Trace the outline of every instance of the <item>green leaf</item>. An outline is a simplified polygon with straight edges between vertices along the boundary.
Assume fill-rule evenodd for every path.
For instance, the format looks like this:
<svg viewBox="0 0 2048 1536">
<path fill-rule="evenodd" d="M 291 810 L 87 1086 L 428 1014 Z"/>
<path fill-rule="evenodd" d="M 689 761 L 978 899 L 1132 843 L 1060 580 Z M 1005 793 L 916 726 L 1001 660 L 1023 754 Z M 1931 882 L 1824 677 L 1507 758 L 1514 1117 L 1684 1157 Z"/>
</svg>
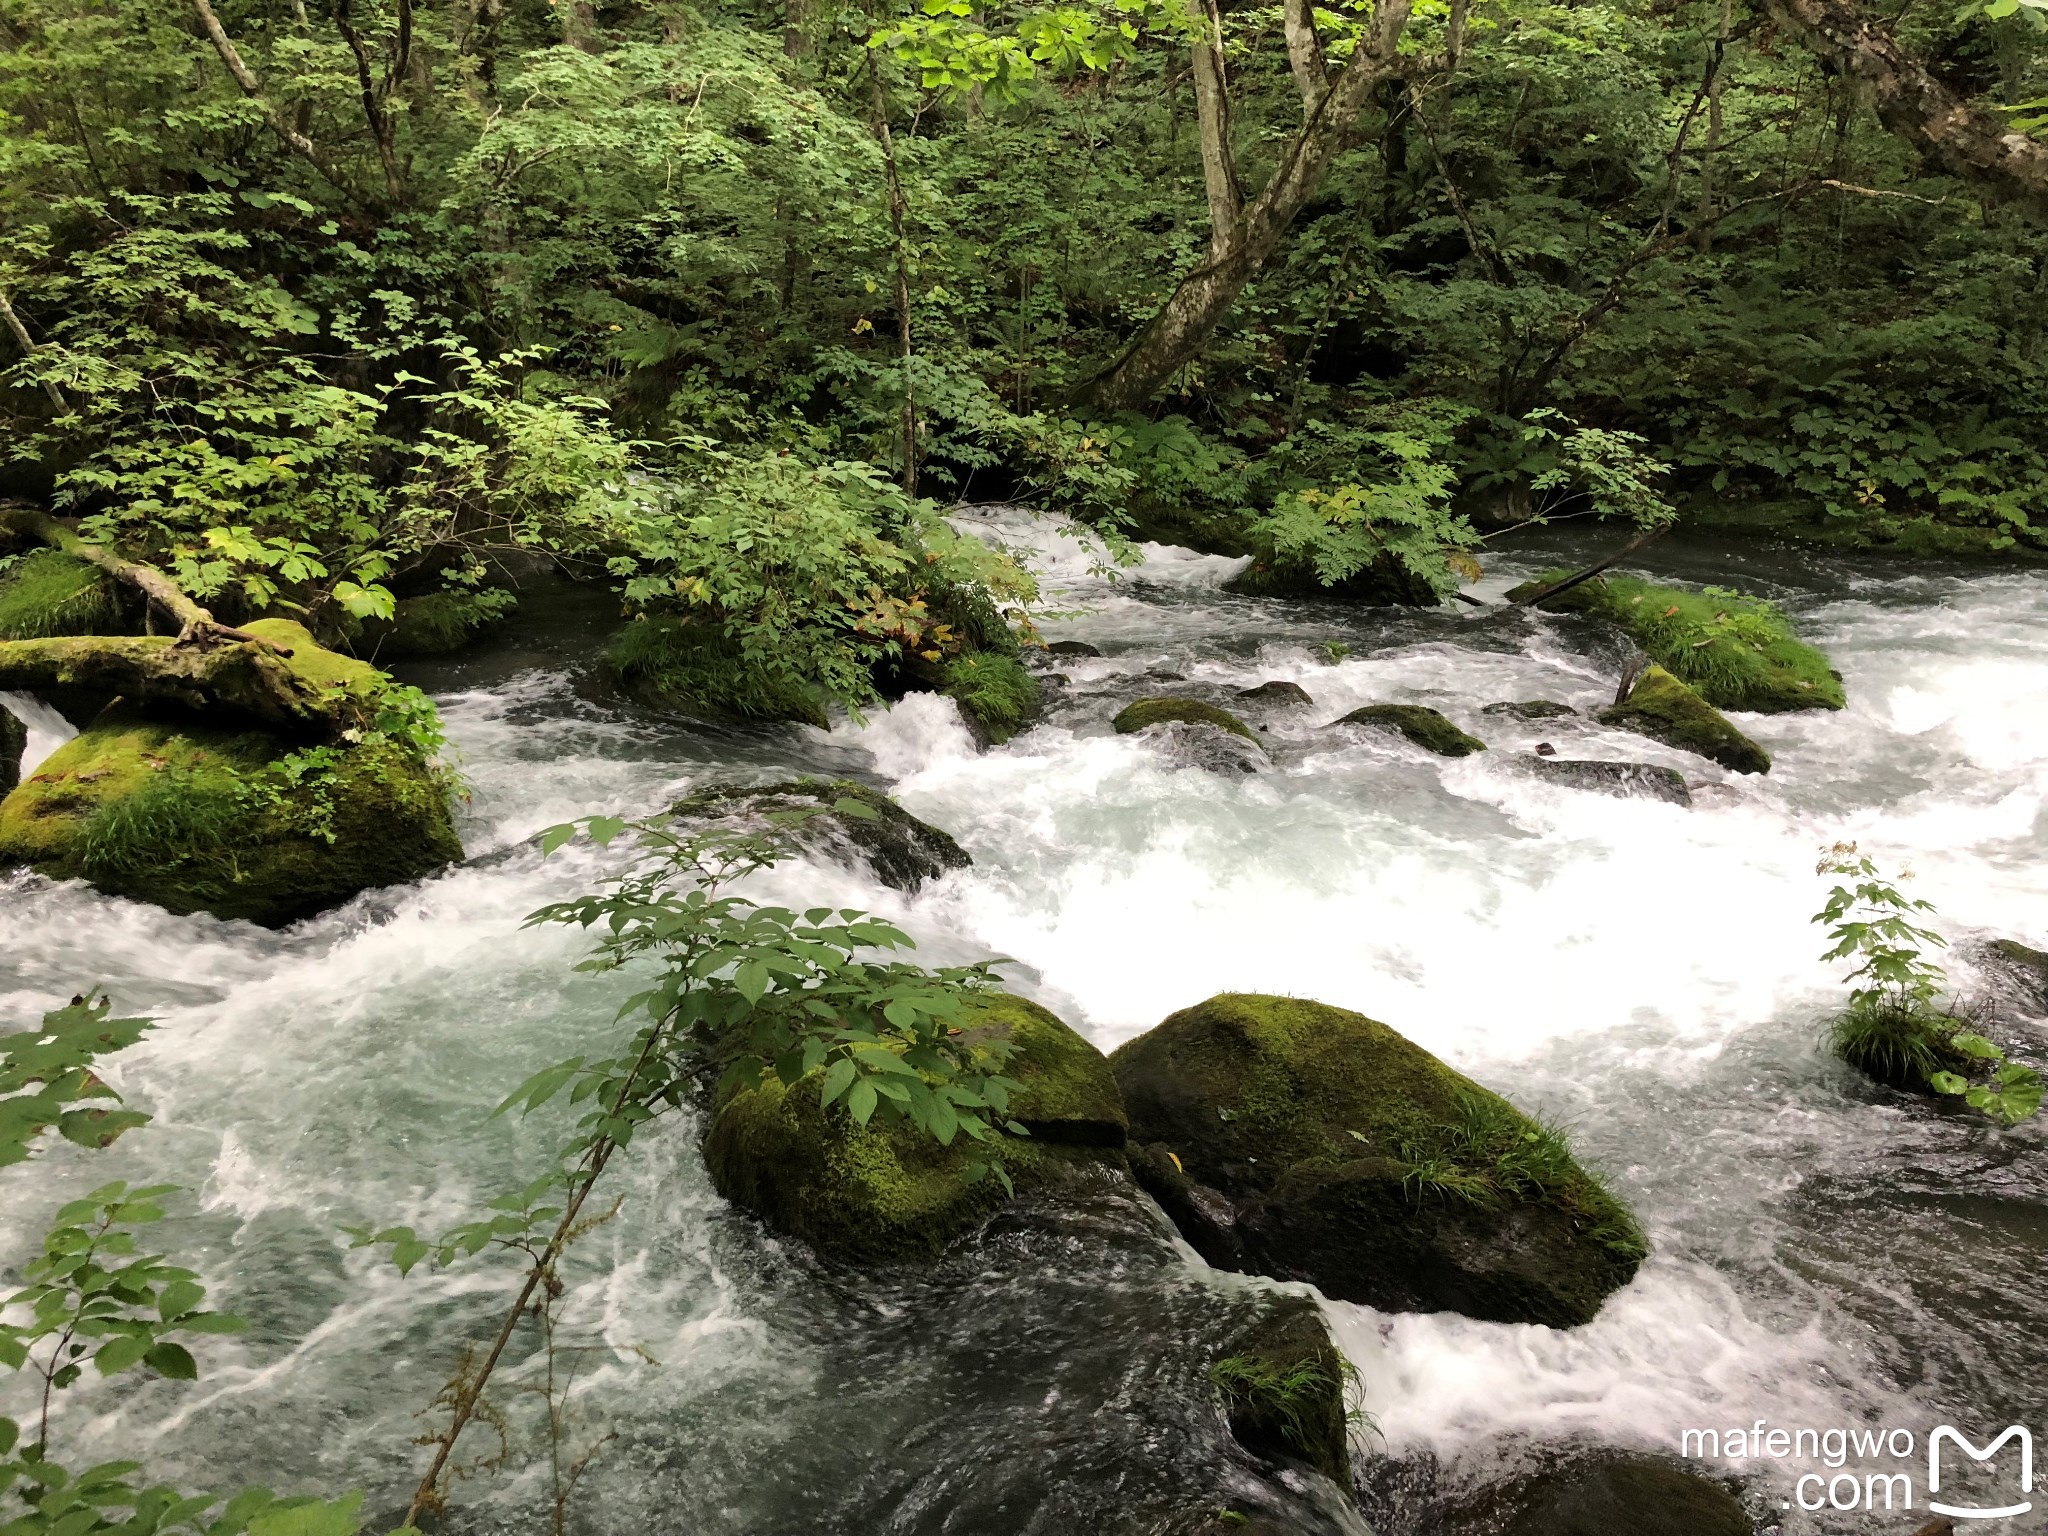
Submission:
<svg viewBox="0 0 2048 1536">
<path fill-rule="evenodd" d="M 166 1285 L 159 1295 L 157 1304 L 160 1317 L 167 1322 L 194 1310 L 204 1299 L 206 1292 L 203 1286 L 191 1280 L 175 1280 Z"/>
<path fill-rule="evenodd" d="M 147 1333 L 117 1336 L 101 1347 L 93 1356 L 94 1365 L 102 1375 L 114 1375 L 140 1362 L 151 1347 L 151 1338 Z"/>
<path fill-rule="evenodd" d="M 847 1109 L 857 1125 L 866 1126 L 871 1118 L 877 1105 L 877 1095 L 874 1084 L 865 1078 L 854 1084 L 847 1095 Z"/>
<path fill-rule="evenodd" d="M 164 1377 L 176 1380 L 196 1380 L 198 1376 L 196 1363 L 190 1353 L 181 1345 L 171 1342 L 160 1342 L 150 1348 L 143 1357 L 144 1363 Z"/>
<path fill-rule="evenodd" d="M 821 1106 L 828 1106 L 838 1099 L 856 1079 L 857 1067 L 852 1060 L 842 1057 L 827 1069 L 821 1085 Z"/>
<path fill-rule="evenodd" d="M 881 819 L 880 814 L 875 808 L 863 800 L 849 796 L 839 798 L 834 802 L 833 811 L 838 815 L 856 820 L 877 821 Z"/>
<path fill-rule="evenodd" d="M 1966 1079 L 1952 1072 L 1940 1071 L 1929 1075 L 1927 1081 L 1930 1088 L 1938 1094 L 1954 1096 L 1964 1094 L 1970 1086 Z"/>
</svg>

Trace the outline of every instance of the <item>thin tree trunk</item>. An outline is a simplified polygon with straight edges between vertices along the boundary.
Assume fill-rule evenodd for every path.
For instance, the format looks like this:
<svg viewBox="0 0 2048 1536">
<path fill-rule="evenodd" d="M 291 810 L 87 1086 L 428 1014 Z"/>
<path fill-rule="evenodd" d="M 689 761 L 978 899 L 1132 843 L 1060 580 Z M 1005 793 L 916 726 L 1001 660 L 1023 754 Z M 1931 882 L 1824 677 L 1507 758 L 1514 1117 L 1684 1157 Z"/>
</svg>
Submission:
<svg viewBox="0 0 2048 1536">
<path fill-rule="evenodd" d="M 32 359 L 40 349 L 12 306 L 10 298 L 4 290 L 0 290 L 0 315 L 26 357 Z M 47 378 L 41 381 L 43 390 L 60 414 L 69 414 L 68 401 L 57 384 Z"/>
<path fill-rule="evenodd" d="M 1243 214 L 1242 192 L 1232 153 L 1228 85 L 1223 66 L 1220 14 L 1211 0 L 1189 0 L 1189 11 L 1196 33 L 1191 45 L 1192 69 L 1200 130 L 1200 147 L 1211 222 L 1211 259 L 1225 256 L 1232 233 Z"/>
<path fill-rule="evenodd" d="M 2013 129 L 1995 113 L 1970 104 L 1910 55 L 1851 0 L 1767 0 L 1772 15 L 1806 44 L 1833 73 L 1866 86 L 1880 121 L 1949 173 L 2000 191 L 2039 210 L 2048 210 L 2048 147 Z"/>
<path fill-rule="evenodd" d="M 1397 42 L 1412 10 L 1412 0 L 1382 0 L 1366 33 L 1360 38 L 1352 56 L 1282 153 L 1279 167 L 1258 195 L 1231 221 L 1224 239 L 1213 241 L 1210 257 L 1183 278 L 1130 347 L 1084 390 L 1092 408 L 1110 413 L 1140 406 L 1197 353 L 1286 234 L 1289 225 L 1314 194 L 1377 84 L 1398 69 Z M 1208 140 L 1221 123 L 1205 112 L 1203 124 L 1205 171 L 1213 149 Z M 1198 61 L 1196 72 L 1199 102 L 1202 71 Z"/>
<path fill-rule="evenodd" d="M 877 135 L 883 150 L 895 260 L 895 292 L 898 322 L 899 359 L 903 374 L 903 398 L 901 418 L 903 449 L 901 476 L 905 494 L 915 496 L 918 482 L 916 400 L 911 366 L 913 350 L 906 227 L 907 202 L 902 185 L 887 113 L 887 103 L 872 52 L 867 56 Z"/>
<path fill-rule="evenodd" d="M 1327 63 L 1313 20 L 1313 0 L 1284 0 L 1283 22 L 1290 67 L 1302 96 L 1305 121 L 1313 116 L 1316 104 L 1328 91 Z"/>
<path fill-rule="evenodd" d="M 360 202 L 361 196 L 318 147 L 305 133 L 291 124 L 263 92 L 260 80 L 244 61 L 228 36 L 208 0 L 192 0 L 195 13 L 219 57 L 244 94 L 257 105 L 273 132 L 335 187 Z"/>
</svg>

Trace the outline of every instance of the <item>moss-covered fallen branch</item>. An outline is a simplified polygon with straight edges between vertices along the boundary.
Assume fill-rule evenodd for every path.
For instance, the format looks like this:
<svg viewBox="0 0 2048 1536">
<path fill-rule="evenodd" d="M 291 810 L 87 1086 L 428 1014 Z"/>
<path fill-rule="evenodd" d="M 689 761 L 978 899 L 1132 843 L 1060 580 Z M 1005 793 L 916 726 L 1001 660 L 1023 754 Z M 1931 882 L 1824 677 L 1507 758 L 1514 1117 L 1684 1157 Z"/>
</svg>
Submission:
<svg viewBox="0 0 2048 1536">
<path fill-rule="evenodd" d="M 355 723 L 358 701 L 320 685 L 293 665 L 290 654 L 258 637 L 199 644 L 167 636 L 67 636 L 0 642 L 0 691 L 83 694 L 174 706 L 207 715 L 226 715 L 294 734 L 335 738 Z"/>
</svg>

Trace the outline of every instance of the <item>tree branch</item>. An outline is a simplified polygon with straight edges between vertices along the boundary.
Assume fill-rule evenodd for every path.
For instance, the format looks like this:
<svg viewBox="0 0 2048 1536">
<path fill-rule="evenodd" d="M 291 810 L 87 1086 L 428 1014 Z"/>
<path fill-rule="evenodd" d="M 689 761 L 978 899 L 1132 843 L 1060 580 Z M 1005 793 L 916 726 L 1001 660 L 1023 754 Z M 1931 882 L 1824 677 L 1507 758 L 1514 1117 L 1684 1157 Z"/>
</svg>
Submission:
<svg viewBox="0 0 2048 1536">
<path fill-rule="evenodd" d="M 194 10 L 221 60 L 246 97 L 255 104 L 274 133 L 303 158 L 325 179 L 352 199 L 361 202 L 363 197 L 336 169 L 317 145 L 291 124 L 262 91 L 260 80 L 248 66 L 228 37 L 208 0 L 192 0 Z"/>
<path fill-rule="evenodd" d="M 15 311 L 5 290 L 0 290 L 0 315 L 21 348 L 26 358 L 33 359 L 40 349 Z M 46 378 L 41 381 L 42 388 L 60 414 L 68 414 L 70 409 L 66 398 L 57 384 Z"/>
</svg>

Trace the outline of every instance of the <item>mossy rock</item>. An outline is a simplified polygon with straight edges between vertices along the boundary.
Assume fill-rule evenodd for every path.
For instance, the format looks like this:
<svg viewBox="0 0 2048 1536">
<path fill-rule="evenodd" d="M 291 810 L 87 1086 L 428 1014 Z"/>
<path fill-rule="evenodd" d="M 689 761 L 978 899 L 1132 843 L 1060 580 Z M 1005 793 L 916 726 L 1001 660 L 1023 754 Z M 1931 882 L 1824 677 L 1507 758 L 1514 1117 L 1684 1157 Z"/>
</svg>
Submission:
<svg viewBox="0 0 2048 1536">
<path fill-rule="evenodd" d="M 1598 713 L 1598 722 L 1632 731 L 1669 746 L 1699 755 L 1737 773 L 1766 774 L 1772 765 L 1769 753 L 1739 730 L 1697 692 L 1662 667 L 1652 665 L 1637 679 L 1624 702 Z"/>
<path fill-rule="evenodd" d="M 795 679 L 776 676 L 748 663 L 735 642 L 718 625 L 661 616 L 635 619 L 614 635 L 605 655 L 605 668 L 623 691 L 650 709 L 708 720 L 797 721 L 825 729 L 829 721 L 815 692 Z"/>
<path fill-rule="evenodd" d="M 852 781 L 800 780 L 765 786 L 719 786 L 695 793 L 673 806 L 673 814 L 688 820 L 718 820 L 769 829 L 769 816 L 818 812 L 785 827 L 786 835 L 806 849 L 863 863 L 883 885 L 912 893 L 930 879 L 973 863 L 970 857 L 949 834 L 911 815 L 886 794 Z M 848 801 L 862 809 L 848 809 Z"/>
<path fill-rule="evenodd" d="M 1347 1385 L 1353 1371 L 1335 1346 L 1320 1308 L 1306 1296 L 1275 1297 L 1273 1306 L 1230 1345 L 1209 1367 L 1209 1379 L 1221 1394 L 1233 1438 L 1248 1451 L 1266 1460 L 1303 1462 L 1347 1490 L 1351 1487 Z"/>
<path fill-rule="evenodd" d="M 1336 724 L 1354 724 L 1395 731 L 1414 744 L 1437 755 L 1456 758 L 1487 750 L 1485 742 L 1462 731 L 1440 712 L 1426 706 L 1399 704 L 1367 705 L 1342 717 Z"/>
<path fill-rule="evenodd" d="M 1047 654 L 1057 657 L 1075 659 L 1087 659 L 1100 658 L 1104 653 L 1093 644 L 1075 640 L 1058 640 L 1049 643 L 1046 647 Z"/>
<path fill-rule="evenodd" d="M 14 789 L 19 782 L 24 765 L 22 760 L 27 746 L 27 729 L 25 724 L 4 707 L 0 705 L 0 797 L 4 797 Z"/>
<path fill-rule="evenodd" d="M 1369 567 L 1333 585 L 1326 584 L 1310 560 L 1284 559 L 1263 552 L 1243 571 L 1224 584 L 1224 590 L 1239 595 L 1282 598 L 1335 600 L 1370 606 L 1437 607 L 1444 601 L 1433 587 L 1391 555 L 1382 554 Z"/>
<path fill-rule="evenodd" d="M 962 1171 L 988 1150 L 960 1136 L 949 1148 L 908 1124 L 857 1126 L 841 1105 L 821 1108 L 819 1076 L 814 1074 L 787 1088 L 776 1080 L 732 1093 L 717 1110 L 705 1140 L 704 1155 L 714 1186 L 724 1198 L 758 1216 L 771 1230 L 807 1241 L 822 1254 L 862 1262 L 903 1262 L 936 1257 L 1009 1199 L 993 1178 L 967 1183 Z M 1096 1049 L 1047 1010 L 1022 999 L 996 993 L 972 1004 L 973 1027 L 1006 1037 L 1019 1048 L 1003 1070 L 1023 1086 L 1011 1099 L 1011 1113 L 1031 1134 L 1002 1142 L 1003 1163 L 1019 1195 L 1050 1192 L 1122 1167 L 1126 1120 L 1109 1065 Z"/>
<path fill-rule="evenodd" d="M 1523 701 L 1502 701 L 1484 706 L 1480 712 L 1484 715 L 1503 715 L 1527 721 L 1577 717 L 1579 713 L 1574 707 L 1559 702 L 1539 699 Z"/>
<path fill-rule="evenodd" d="M 272 734 L 147 715 L 116 704 L 47 760 L 0 804 L 0 861 L 22 861 L 55 878 L 83 878 L 105 892 L 156 904 L 174 913 L 208 912 L 276 927 L 333 906 L 363 890 L 411 880 L 463 857 L 442 781 L 381 736 L 357 744 L 298 751 Z"/>
<path fill-rule="evenodd" d="M 1115 716 L 1112 725 L 1118 734 L 1133 734 L 1155 726 L 1177 723 L 1213 726 L 1232 733 L 1258 746 L 1257 736 L 1243 720 L 1226 710 L 1197 700 L 1175 697 L 1139 700 L 1128 705 Z"/>
<path fill-rule="evenodd" d="M 1227 993 L 1179 1013 L 1118 1049 L 1111 1058 L 1137 1146 L 1158 1149 L 1133 1159 L 1134 1170 L 1165 1208 L 1207 1213 L 1182 1234 L 1215 1265 L 1314 1283 L 1330 1296 L 1392 1310 L 1451 1310 L 1485 1320 L 1569 1327 L 1591 1320 L 1608 1294 L 1629 1281 L 1647 1251 L 1639 1227 L 1615 1197 L 1572 1158 L 1561 1137 L 1377 1021 L 1317 1002 Z M 1169 1165 L 1185 1188 L 1159 1175 Z"/>
<path fill-rule="evenodd" d="M 1655 662 L 1696 689 L 1709 704 L 1721 709 L 1775 713 L 1845 707 L 1842 683 L 1823 653 L 1798 637 L 1781 611 L 1765 601 L 1721 593 L 1689 591 L 1617 576 L 1594 578 L 1540 604 L 1545 610 L 1581 613 L 1613 622 L 1635 639 Z M 1571 574 L 1559 569 L 1510 591 L 1510 600 L 1521 599 Z"/>
<path fill-rule="evenodd" d="M 1261 703 L 1284 706 L 1313 707 L 1313 697 L 1301 685 L 1285 680 L 1272 680 L 1238 691 L 1237 697 Z"/>
<path fill-rule="evenodd" d="M 1002 744 L 1024 729 L 1039 713 L 1042 702 L 1040 683 L 1015 655 L 994 651 L 975 651 L 946 662 L 942 674 L 942 691 L 954 700 L 982 745 Z"/>
<path fill-rule="evenodd" d="M 96 566 L 53 549 L 35 549 L 0 569 L 0 641 L 122 632 L 118 591 L 112 580 Z"/>
<path fill-rule="evenodd" d="M 448 590 L 398 600 L 391 620 L 365 620 L 350 647 L 356 654 L 394 660 L 450 654 L 478 640 L 505 621 L 517 607 L 516 596 L 499 588 L 480 591 Z"/>
<path fill-rule="evenodd" d="M 1682 774 L 1666 766 L 1619 761 L 1562 759 L 1530 755 L 1517 762 L 1537 778 L 1572 788 L 1623 798 L 1644 798 L 1660 800 L 1684 807 L 1692 806 L 1692 794 Z"/>
</svg>

